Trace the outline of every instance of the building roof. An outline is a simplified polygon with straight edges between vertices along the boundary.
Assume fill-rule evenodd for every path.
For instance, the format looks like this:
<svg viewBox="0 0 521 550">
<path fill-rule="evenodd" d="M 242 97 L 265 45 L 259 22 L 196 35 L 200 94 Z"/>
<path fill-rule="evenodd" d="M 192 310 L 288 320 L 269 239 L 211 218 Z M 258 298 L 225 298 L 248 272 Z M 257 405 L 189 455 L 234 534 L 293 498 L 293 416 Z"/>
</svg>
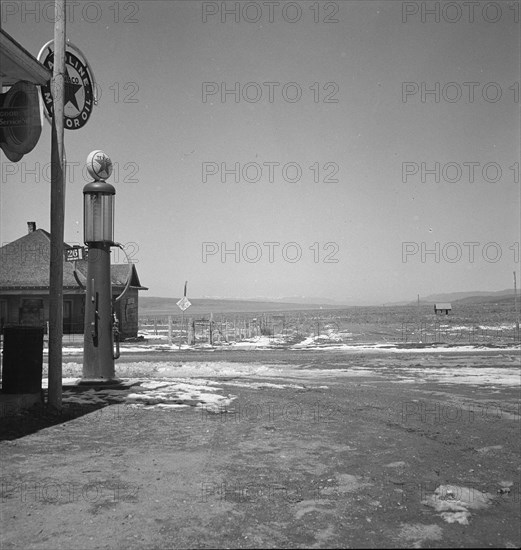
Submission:
<svg viewBox="0 0 521 550">
<path fill-rule="evenodd" d="M 18 239 L 1 247 L 0 252 L 0 290 L 33 289 L 49 289 L 50 237 L 50 233 L 42 229 L 37 229 Z M 117 264 L 111 266 L 111 281 L 114 286 L 125 286 L 129 275 L 131 276 L 130 286 L 142 290 L 148 290 L 141 284 L 134 264 Z M 63 289 L 79 289 L 80 286 L 74 275 L 74 262 L 67 262 L 64 258 L 63 277 Z M 87 260 L 76 261 L 76 272 L 79 280 L 84 286 L 87 272 Z M 72 248 L 69 244 L 64 243 L 64 248 Z"/>
<path fill-rule="evenodd" d="M 4 30 L 0 29 L 0 79 L 4 86 L 12 85 L 21 80 L 27 81 L 37 85 L 46 85 L 52 76 L 52 72 L 43 65 L 8 34 Z"/>
<path fill-rule="evenodd" d="M 434 307 L 436 308 L 434 309 L 452 309 L 451 304 L 452 303 L 436 303 Z"/>
</svg>

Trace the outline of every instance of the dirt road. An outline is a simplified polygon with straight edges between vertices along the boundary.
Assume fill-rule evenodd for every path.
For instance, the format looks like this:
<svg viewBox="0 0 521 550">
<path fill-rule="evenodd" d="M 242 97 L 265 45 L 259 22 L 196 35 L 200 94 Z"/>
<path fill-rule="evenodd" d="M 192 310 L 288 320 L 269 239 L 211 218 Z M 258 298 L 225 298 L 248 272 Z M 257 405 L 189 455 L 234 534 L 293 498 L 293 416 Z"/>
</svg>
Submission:
<svg viewBox="0 0 521 550">
<path fill-rule="evenodd" d="M 445 381 L 441 375 L 449 358 L 432 359 L 410 355 L 402 361 L 382 353 L 365 364 L 379 372 L 355 372 L 352 362 L 331 357 L 307 361 L 305 356 L 276 356 L 269 353 L 254 356 L 279 365 L 282 374 L 230 374 L 219 378 L 219 393 L 237 397 L 219 408 L 203 406 L 173 409 L 135 407 L 124 401 L 25 436 L 0 442 L 2 472 L 2 550 L 27 548 L 50 549 L 226 548 L 471 547 L 520 547 L 520 446 L 519 386 L 489 382 Z M 464 369 L 467 359 L 483 369 L 511 369 L 510 359 L 498 355 L 458 359 Z M 421 367 L 426 361 L 440 376 L 422 376 Z M 217 366 L 207 354 L 204 364 Z M 314 372 L 325 368 L 323 377 Z"/>
</svg>

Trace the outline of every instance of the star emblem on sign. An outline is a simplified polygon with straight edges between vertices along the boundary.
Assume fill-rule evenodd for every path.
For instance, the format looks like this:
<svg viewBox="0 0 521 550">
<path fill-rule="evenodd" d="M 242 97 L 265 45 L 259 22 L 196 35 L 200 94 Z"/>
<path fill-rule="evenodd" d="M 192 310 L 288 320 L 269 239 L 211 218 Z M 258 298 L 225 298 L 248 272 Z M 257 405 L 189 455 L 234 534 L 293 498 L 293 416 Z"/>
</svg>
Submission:
<svg viewBox="0 0 521 550">
<path fill-rule="evenodd" d="M 96 161 L 100 168 L 99 172 L 109 173 L 110 171 L 111 165 L 111 161 L 106 157 L 102 155 L 96 155 L 95 159 L 94 160 Z"/>
<path fill-rule="evenodd" d="M 45 107 L 45 114 L 50 123 L 54 115 L 54 97 L 63 95 L 64 103 L 63 108 L 64 128 L 68 130 L 76 130 L 82 128 L 89 120 L 93 110 L 93 106 L 96 104 L 94 90 L 95 82 L 87 62 L 81 53 L 74 48 L 71 44 L 67 44 L 65 55 L 65 71 L 62 79 L 51 78 L 47 85 L 41 87 L 41 94 Z M 54 73 L 54 51 L 49 45 L 45 51 L 41 52 L 38 59 L 47 69 Z"/>
<path fill-rule="evenodd" d="M 83 87 L 79 84 L 74 84 L 71 80 L 68 70 L 67 69 L 67 74 L 65 78 L 65 82 L 64 91 L 65 95 L 64 100 L 64 105 L 70 103 L 80 112 L 80 108 L 76 98 L 76 93 Z"/>
</svg>

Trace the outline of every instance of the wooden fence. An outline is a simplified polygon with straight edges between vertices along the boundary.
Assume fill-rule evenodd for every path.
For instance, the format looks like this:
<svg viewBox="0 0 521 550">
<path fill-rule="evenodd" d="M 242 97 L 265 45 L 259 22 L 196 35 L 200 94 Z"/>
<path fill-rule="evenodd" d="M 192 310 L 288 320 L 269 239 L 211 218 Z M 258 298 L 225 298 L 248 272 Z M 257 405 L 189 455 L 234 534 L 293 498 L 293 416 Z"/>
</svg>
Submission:
<svg viewBox="0 0 521 550">
<path fill-rule="evenodd" d="M 233 317 L 217 316 L 213 318 L 209 316 L 201 317 L 172 315 L 170 316 L 140 316 L 138 327 L 139 334 L 148 338 L 165 339 L 172 343 L 180 341 L 191 344 L 205 342 L 212 344 L 226 342 L 236 342 L 241 340 L 263 336 L 274 338 L 280 337 L 328 335 L 339 327 L 332 320 L 316 318 L 296 317 L 289 317 L 278 315 L 263 315 L 256 317 Z"/>
<path fill-rule="evenodd" d="M 451 319 L 450 321 L 434 319 L 428 320 L 373 319 L 371 324 L 368 319 L 359 320 L 347 319 L 330 313 L 321 315 L 296 315 L 263 314 L 256 316 L 193 316 L 185 315 L 139 316 L 139 334 L 147 339 L 158 340 L 176 344 L 215 344 L 240 341 L 263 336 L 288 342 L 297 342 L 309 337 L 347 343 L 372 342 L 431 343 L 464 344 L 495 343 L 515 343 L 520 341 L 519 331 L 513 322 L 489 321 L 472 322 L 468 320 Z"/>
</svg>

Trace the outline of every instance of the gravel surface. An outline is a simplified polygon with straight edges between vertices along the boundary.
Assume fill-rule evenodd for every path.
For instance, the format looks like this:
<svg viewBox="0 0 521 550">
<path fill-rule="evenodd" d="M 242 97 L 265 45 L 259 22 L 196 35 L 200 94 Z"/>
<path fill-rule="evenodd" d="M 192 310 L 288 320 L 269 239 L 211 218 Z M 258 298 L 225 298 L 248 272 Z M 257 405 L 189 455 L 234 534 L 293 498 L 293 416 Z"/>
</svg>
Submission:
<svg viewBox="0 0 521 550">
<path fill-rule="evenodd" d="M 520 547 L 520 433 L 519 384 L 501 383 L 519 371 L 519 357 L 512 353 L 435 355 L 380 353 L 369 357 L 337 353 L 261 352 L 231 356 L 213 355 L 142 356 L 136 361 L 123 357 L 117 367 L 134 385 L 121 390 L 65 390 L 65 410 L 59 414 L 43 409 L 3 419 L 0 446 L 2 473 L 2 550 L 17 549 L 259 548 L 438 547 Z"/>
</svg>

